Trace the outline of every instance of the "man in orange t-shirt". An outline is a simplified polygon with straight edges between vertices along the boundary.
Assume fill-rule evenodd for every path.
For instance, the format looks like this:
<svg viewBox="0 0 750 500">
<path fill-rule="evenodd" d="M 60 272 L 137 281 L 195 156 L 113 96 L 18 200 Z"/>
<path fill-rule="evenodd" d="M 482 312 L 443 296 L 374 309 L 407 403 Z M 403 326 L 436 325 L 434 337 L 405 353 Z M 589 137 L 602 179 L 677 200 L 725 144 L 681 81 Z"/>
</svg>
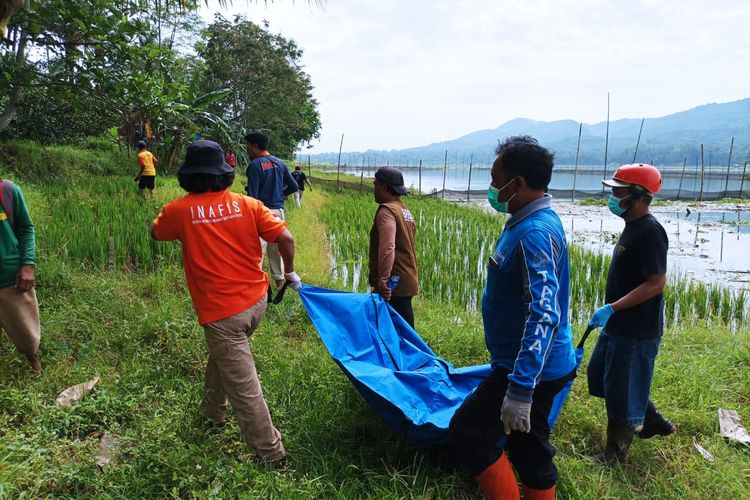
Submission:
<svg viewBox="0 0 750 500">
<path fill-rule="evenodd" d="M 225 161 L 221 147 L 213 141 L 199 140 L 188 146 L 185 161 L 178 170 L 179 185 L 189 194 L 165 205 L 152 225 L 152 236 L 158 240 L 169 241 L 178 240 L 182 243 L 184 268 L 188 287 L 199 322 L 204 328 L 209 354 L 205 378 L 205 407 L 208 414 L 217 424 L 224 424 L 228 399 L 232 405 L 245 441 L 266 461 L 273 462 L 283 459 L 286 455 L 279 432 L 273 425 L 248 344 L 248 338 L 259 325 L 267 306 L 268 277 L 260 267 L 262 256 L 260 238 L 277 244 L 286 269 L 285 278 L 296 291 L 301 287 L 300 277 L 294 272 L 294 239 L 281 220 L 274 215 L 258 200 L 229 191 L 235 176 L 234 170 Z"/>
</svg>

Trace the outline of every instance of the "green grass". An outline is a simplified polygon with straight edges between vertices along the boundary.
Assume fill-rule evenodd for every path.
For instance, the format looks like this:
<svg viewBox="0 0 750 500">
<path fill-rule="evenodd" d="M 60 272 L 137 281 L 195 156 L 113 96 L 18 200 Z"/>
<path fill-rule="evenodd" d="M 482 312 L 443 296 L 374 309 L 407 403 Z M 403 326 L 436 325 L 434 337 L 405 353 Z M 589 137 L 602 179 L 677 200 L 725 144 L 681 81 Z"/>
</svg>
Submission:
<svg viewBox="0 0 750 500">
<path fill-rule="evenodd" d="M 127 150 L 104 146 L 100 140 L 88 140 L 81 146 L 65 145 L 43 146 L 33 141 L 12 140 L 0 143 L 0 166 L 6 176 L 17 181 L 60 180 L 86 179 L 94 175 L 123 175 L 133 177 L 138 171 L 134 152 L 129 155 Z"/>
<path fill-rule="evenodd" d="M 582 206 L 607 206 L 608 198 L 597 198 L 589 197 L 578 201 L 577 203 Z"/>
<path fill-rule="evenodd" d="M 707 205 L 720 204 L 725 204 L 750 205 L 750 199 L 746 198 L 736 198 L 726 197 L 728 198 L 723 198 L 719 200 L 706 201 L 700 202 L 696 202 L 694 203 Z M 750 184 L 745 193 L 750 195 Z"/>
<path fill-rule="evenodd" d="M 705 205 L 718 205 L 733 204 L 743 206 L 750 205 L 750 199 L 728 198 L 723 198 L 718 200 L 697 202 L 699 201 L 680 199 L 682 200 L 674 200 L 654 199 L 651 204 L 651 206 L 671 206 L 675 204 L 682 204 L 687 203 L 688 205 L 697 207 Z M 590 197 L 577 201 L 577 204 L 583 206 L 607 206 L 607 198 L 596 198 Z M 747 192 L 750 193 L 750 187 Z"/>
<path fill-rule="evenodd" d="M 162 203 L 182 194 L 173 178 L 157 178 L 157 204 L 135 197 L 135 182 L 125 179 L 73 179 L 57 183 L 22 183 L 39 227 L 38 291 L 42 318 L 44 375 L 32 381 L 21 357 L 17 355 L 4 335 L 0 341 L 0 498 L 72 497 L 183 498 L 477 498 L 478 490 L 468 474 L 450 468 L 439 452 L 404 448 L 368 407 L 323 348 L 295 293 L 288 294 L 282 304 L 270 308 L 251 344 L 270 409 L 293 461 L 289 471 L 276 471 L 237 459 L 247 451 L 232 417 L 225 428 L 210 427 L 200 409 L 206 348 L 187 293 L 178 253 L 144 244 L 136 232 L 97 258 L 81 258 L 87 250 L 73 251 L 70 240 L 94 238 L 88 227 L 112 220 L 111 232 L 128 231 L 131 224 L 143 229 Z M 579 377 L 554 433 L 561 498 L 742 498 L 750 489 L 750 451 L 717 437 L 716 408 L 734 409 L 750 425 L 750 333 L 745 322 L 734 334 L 721 320 L 696 320 L 668 328 L 662 344 L 652 392 L 656 403 L 680 427 L 677 436 L 635 442 L 630 465 L 610 469 L 591 464 L 584 457 L 602 446 L 606 422 L 603 403 L 588 396 L 584 376 Z M 328 266 L 329 244 L 322 235 L 337 230 L 332 225 L 354 223 L 358 218 L 331 220 L 355 195 L 321 190 L 313 177 L 314 191 L 305 193 L 303 210 L 289 207 L 288 222 L 297 242 L 297 270 L 309 284 L 338 287 Z M 487 362 L 479 314 L 428 289 L 415 302 L 417 329 L 439 355 L 459 366 Z M 101 383 L 90 395 L 68 409 L 55 409 L 54 398 L 66 387 L 100 374 Z M 99 471 L 94 462 L 99 438 L 106 430 L 118 436 L 121 452 L 118 464 Z M 450 205 L 444 210 L 452 225 L 461 216 L 483 222 L 485 215 Z M 442 210 L 433 200 L 413 200 L 430 234 L 428 211 Z M 693 435 L 718 458 L 709 464 L 692 448 Z M 591 311 L 596 304 L 587 298 L 593 292 L 582 292 L 575 307 Z M 371 219 L 375 204 L 364 195 L 355 201 Z M 489 219 L 492 230 L 482 236 L 493 245 L 501 223 Z M 101 206 L 117 206 L 126 217 L 115 221 Z M 710 309 L 724 300 L 706 292 L 704 304 Z M 607 261 L 590 263 L 597 274 Z M 77 215 L 65 219 L 63 205 Z M 125 256 L 136 247 L 137 260 Z M 592 280 L 581 280 L 574 288 L 581 288 Z M 242 178 L 233 187 L 241 191 Z"/>
</svg>

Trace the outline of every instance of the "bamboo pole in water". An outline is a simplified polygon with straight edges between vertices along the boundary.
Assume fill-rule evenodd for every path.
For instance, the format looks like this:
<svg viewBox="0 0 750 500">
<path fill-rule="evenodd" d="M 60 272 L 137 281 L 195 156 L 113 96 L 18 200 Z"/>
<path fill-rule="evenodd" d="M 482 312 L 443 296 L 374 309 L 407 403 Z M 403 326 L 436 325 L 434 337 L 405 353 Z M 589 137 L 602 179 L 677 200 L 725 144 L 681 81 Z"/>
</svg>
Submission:
<svg viewBox="0 0 750 500">
<path fill-rule="evenodd" d="M 473 153 L 471 153 L 469 168 L 468 186 L 467 189 L 467 202 L 469 202 L 470 201 L 471 185 L 472 169 L 473 163 Z"/>
<path fill-rule="evenodd" d="M 744 187 L 745 176 L 748 162 L 746 161 L 743 168 L 743 172 L 741 182 L 740 194 L 740 198 L 742 198 L 743 197 Z"/>
<path fill-rule="evenodd" d="M 640 127 L 637 141 L 633 157 L 632 163 L 636 163 L 636 157 L 640 141 L 642 131 L 644 122 L 645 120 L 645 116 L 642 120 Z"/>
<path fill-rule="evenodd" d="M 731 160 L 733 149 L 733 147 L 734 137 L 732 137 L 730 145 L 729 155 L 728 159 L 726 175 L 724 192 L 723 193 L 723 197 L 727 197 L 728 186 L 730 171 Z"/>
<path fill-rule="evenodd" d="M 419 163 L 419 180 L 418 185 L 419 195 L 423 194 L 422 193 L 422 161 L 420 158 Z"/>
<path fill-rule="evenodd" d="M 701 144 L 701 180 L 700 191 L 698 201 L 703 201 L 704 179 L 705 172 L 704 159 L 704 146 L 705 145 Z"/>
<path fill-rule="evenodd" d="M 579 130 L 577 146 L 575 162 L 574 175 L 573 186 L 572 191 L 571 202 L 574 202 L 575 198 L 576 187 L 576 183 L 578 167 L 579 157 L 580 145 L 582 130 L 582 122 L 579 122 Z"/>
<path fill-rule="evenodd" d="M 695 162 L 693 186 L 692 188 L 694 193 L 695 193 L 695 198 L 697 201 L 698 185 L 698 180 L 700 176 L 698 175 L 700 163 L 700 154 L 696 154 L 696 158 Z"/>
<path fill-rule="evenodd" d="M 683 182 L 686 166 L 687 158 L 685 157 L 679 185 L 677 196 L 677 200 L 681 199 L 680 198 L 681 190 Z"/>
<path fill-rule="evenodd" d="M 607 119 L 605 141 L 604 169 L 604 170 L 602 179 L 606 179 L 607 166 L 608 156 L 608 138 L 610 119 L 610 95 L 608 91 L 607 98 Z M 601 197 L 604 198 L 604 184 L 602 184 Z"/>
<path fill-rule="evenodd" d="M 447 162 L 448 151 L 447 149 L 445 150 L 444 161 L 443 184 L 442 185 L 442 198 L 444 201 L 445 197 L 445 186 L 446 182 Z"/>
<path fill-rule="evenodd" d="M 340 189 L 340 163 L 342 148 L 343 144 L 344 134 L 342 133 L 340 144 L 340 147 L 338 155 L 337 166 L 337 189 Z"/>
</svg>

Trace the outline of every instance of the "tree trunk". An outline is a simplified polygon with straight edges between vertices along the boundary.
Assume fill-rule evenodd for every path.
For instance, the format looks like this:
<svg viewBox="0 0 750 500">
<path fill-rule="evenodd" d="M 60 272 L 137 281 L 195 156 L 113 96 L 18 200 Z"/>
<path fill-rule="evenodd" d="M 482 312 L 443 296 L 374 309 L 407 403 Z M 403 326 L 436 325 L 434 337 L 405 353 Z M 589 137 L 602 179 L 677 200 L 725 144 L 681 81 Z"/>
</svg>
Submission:
<svg viewBox="0 0 750 500">
<path fill-rule="evenodd" d="M 167 161 L 167 167 L 168 171 L 172 172 L 172 171 L 176 172 L 177 168 L 177 164 L 181 147 L 182 127 L 178 127 L 173 134 L 173 139 Z"/>
<path fill-rule="evenodd" d="M 28 11 L 29 6 L 29 2 L 22 0 L 3 0 L 0 4 L 0 36 L 5 37 L 7 26 L 11 17 L 22 9 L 25 4 Z"/>
<path fill-rule="evenodd" d="M 25 51 L 28 40 L 25 30 L 21 35 L 16 54 L 16 59 L 13 77 L 13 82 L 9 96 L 8 102 L 0 115 L 0 133 L 5 129 L 16 115 L 17 107 L 23 97 L 23 86 L 20 82 L 19 74 L 23 69 L 25 61 Z"/>
</svg>

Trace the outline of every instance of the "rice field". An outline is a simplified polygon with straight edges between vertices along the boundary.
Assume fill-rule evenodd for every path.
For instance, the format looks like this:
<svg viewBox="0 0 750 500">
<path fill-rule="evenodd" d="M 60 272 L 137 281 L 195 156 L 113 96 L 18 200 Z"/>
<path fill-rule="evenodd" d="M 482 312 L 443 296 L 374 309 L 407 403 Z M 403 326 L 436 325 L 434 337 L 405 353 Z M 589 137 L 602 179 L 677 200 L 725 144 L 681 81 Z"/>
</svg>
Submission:
<svg viewBox="0 0 750 500">
<path fill-rule="evenodd" d="M 445 465 L 439 451 L 406 448 L 365 403 L 324 349 L 296 294 L 287 294 L 283 302 L 270 308 L 250 343 L 273 417 L 292 459 L 289 470 L 275 471 L 245 459 L 247 451 L 234 418 L 221 428 L 209 425 L 201 408 L 206 349 L 184 282 L 178 244 L 152 243 L 147 227 L 162 205 L 184 194 L 172 177 L 158 177 L 155 201 L 140 199 L 130 174 L 120 179 L 94 176 L 20 182 L 37 226 L 39 295 L 42 321 L 43 378 L 30 380 L 24 361 L 0 335 L 0 464 L 0 498 L 218 498 L 478 498 L 479 492 L 470 475 Z M 600 449 L 606 420 L 602 403 L 587 396 L 584 376 L 578 379 L 554 434 L 562 498 L 744 498 L 747 487 L 748 454 L 715 433 L 716 407 L 737 409 L 746 423 L 748 335 L 732 335 L 722 319 L 727 312 L 746 309 L 719 287 L 709 287 L 675 276 L 670 288 L 671 314 L 705 317 L 667 333 L 680 342 L 664 342 L 652 392 L 661 409 L 681 427 L 674 438 L 634 442 L 631 465 L 610 470 L 594 466 L 583 457 Z M 422 297 L 414 303 L 421 335 L 437 353 L 458 367 L 487 362 L 477 305 L 485 277 L 484 266 L 504 223 L 502 216 L 431 199 L 406 198 L 419 224 Z M 370 193 L 326 192 L 317 178 L 301 209 L 290 207 L 287 220 L 297 242 L 296 268 L 306 283 L 332 287 L 331 272 L 341 288 L 364 290 L 368 237 L 375 206 Z M 601 297 L 608 258 L 572 248 L 574 290 L 573 313 L 583 320 Z M 73 407 L 58 410 L 52 402 L 62 389 L 98 375 L 102 380 L 93 392 Z M 118 461 L 103 469 L 95 460 L 104 434 L 118 436 Z M 692 446 L 695 437 L 718 458 L 708 465 Z M 242 190 L 243 179 L 238 177 L 233 190 Z"/>
<path fill-rule="evenodd" d="M 140 198 L 130 178 L 97 177 L 85 181 L 77 182 L 60 182 L 37 185 L 37 191 L 43 196 L 44 209 L 35 202 L 32 206 L 33 213 L 41 215 L 35 218 L 38 244 L 45 254 L 51 254 L 71 263 L 99 269 L 155 270 L 161 263 L 175 263 L 180 261 L 181 254 L 179 244 L 156 242 L 150 236 L 150 226 L 161 205 L 153 200 Z"/>
<path fill-rule="evenodd" d="M 477 284 L 483 282 L 485 275 L 485 264 L 494 247 L 494 241 L 487 238 L 487 234 L 499 234 L 504 220 L 472 207 L 464 207 L 427 198 L 413 199 L 409 197 L 406 201 L 417 223 L 419 278 L 422 293 L 429 297 L 455 302 L 476 311 L 481 297 L 481 288 L 477 289 Z M 327 238 L 332 250 L 332 266 L 335 279 L 340 280 L 341 286 L 349 291 L 364 291 L 368 289 L 367 278 L 367 259 L 369 244 L 369 233 L 375 211 L 375 205 L 371 195 L 339 194 L 334 203 L 329 204 L 324 214 L 324 221 L 327 227 Z"/>
<path fill-rule="evenodd" d="M 44 253 L 55 255 L 66 262 L 95 269 L 116 269 L 153 271 L 163 264 L 180 263 L 180 244 L 155 242 L 150 236 L 150 225 L 162 204 L 183 194 L 173 179 L 160 179 L 156 200 L 142 199 L 128 177 L 94 177 L 89 179 L 38 184 L 30 194 L 37 227 L 38 244 Z M 505 216 L 489 213 L 476 207 L 464 206 L 427 197 L 406 197 L 406 201 L 417 221 L 417 246 L 421 293 L 428 298 L 448 302 L 471 311 L 478 311 L 486 275 L 485 265 L 504 226 Z M 330 252 L 331 277 L 342 289 L 361 292 L 368 290 L 367 265 L 369 234 L 375 210 L 371 193 L 346 191 L 336 194 L 335 201 L 327 205 L 323 215 Z M 665 293 L 667 325 L 678 325 L 685 321 L 726 322 L 733 330 L 748 320 L 748 298 L 744 292 L 734 293 L 718 284 L 710 284 L 672 274 Z M 592 304 L 602 304 L 610 257 L 571 244 L 571 320 L 582 323 L 590 317 Z M 240 191 L 244 180 L 238 178 L 233 189 Z"/>
<path fill-rule="evenodd" d="M 488 213 L 476 207 L 469 207 L 425 197 L 406 197 L 405 201 L 417 221 L 417 248 L 421 293 L 431 299 L 443 300 L 473 311 L 478 309 L 486 277 L 486 263 L 502 231 L 505 216 Z M 333 278 L 343 289 L 361 292 L 368 290 L 367 269 L 369 234 L 376 208 L 371 193 L 336 194 L 336 201 L 328 206 L 324 214 L 331 254 Z M 718 284 L 709 284 L 670 274 L 665 296 L 665 312 L 667 325 L 678 325 L 684 322 L 704 321 L 709 324 L 720 320 L 735 329 L 748 320 L 748 299 L 744 292 L 734 294 Z M 606 279 L 611 258 L 570 244 L 571 294 L 571 321 L 578 323 L 588 320 L 595 306 L 603 303 Z"/>
</svg>

